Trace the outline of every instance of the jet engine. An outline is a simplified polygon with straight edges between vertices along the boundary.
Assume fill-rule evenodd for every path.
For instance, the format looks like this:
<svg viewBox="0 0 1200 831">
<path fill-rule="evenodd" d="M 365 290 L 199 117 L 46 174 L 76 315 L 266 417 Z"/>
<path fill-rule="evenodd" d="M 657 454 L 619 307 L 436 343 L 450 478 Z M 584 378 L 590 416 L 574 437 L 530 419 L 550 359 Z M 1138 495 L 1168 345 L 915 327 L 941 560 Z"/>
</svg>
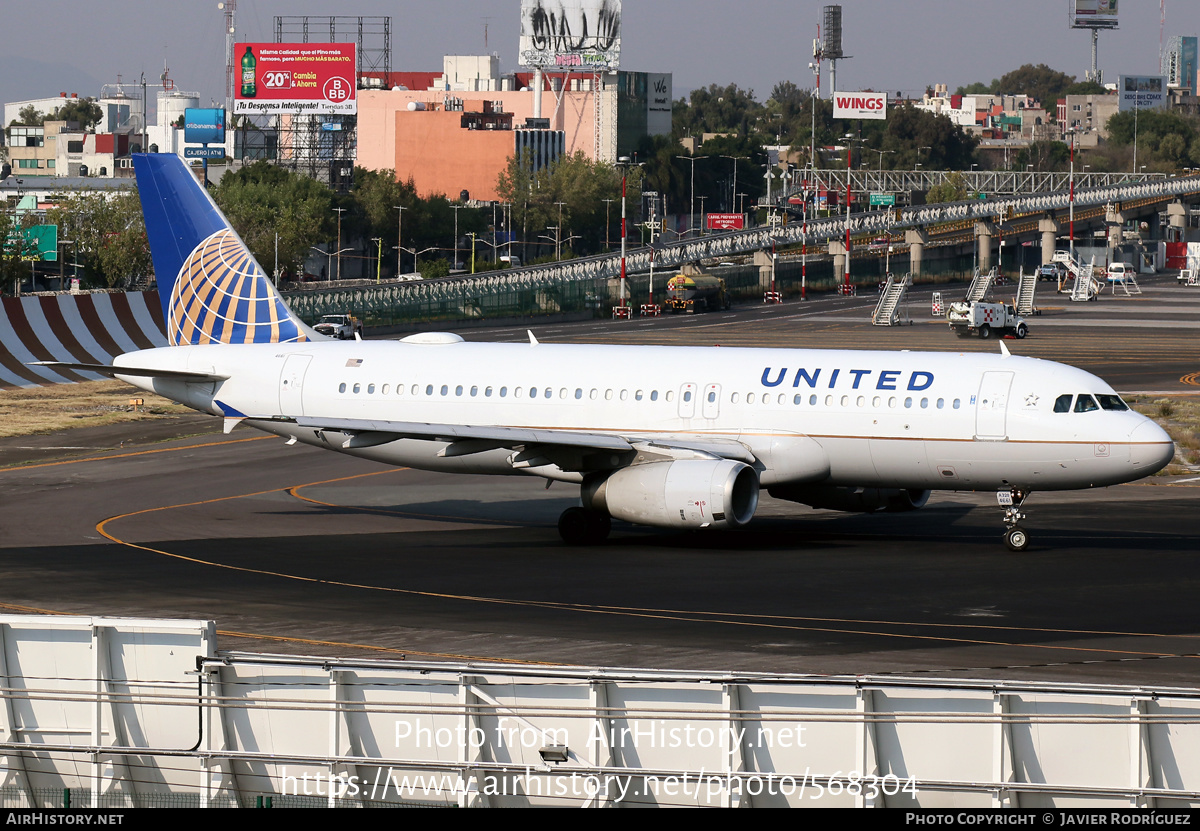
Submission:
<svg viewBox="0 0 1200 831">
<path fill-rule="evenodd" d="M 735 528 L 749 523 L 757 507 L 759 494 L 759 480 L 753 468 L 741 462 L 724 459 L 701 459 L 654 462 L 623 468 L 605 476 L 586 479 L 581 492 L 584 507 L 632 523 L 662 527 L 695 529 L 702 528 Z"/>
<path fill-rule="evenodd" d="M 883 510 L 894 512 L 914 510 L 924 506 L 930 497 L 931 490 L 884 488 L 863 488 L 820 486 L 780 486 L 769 488 L 770 495 L 776 498 L 808 505 L 812 507 L 851 512 L 872 512 Z"/>
</svg>

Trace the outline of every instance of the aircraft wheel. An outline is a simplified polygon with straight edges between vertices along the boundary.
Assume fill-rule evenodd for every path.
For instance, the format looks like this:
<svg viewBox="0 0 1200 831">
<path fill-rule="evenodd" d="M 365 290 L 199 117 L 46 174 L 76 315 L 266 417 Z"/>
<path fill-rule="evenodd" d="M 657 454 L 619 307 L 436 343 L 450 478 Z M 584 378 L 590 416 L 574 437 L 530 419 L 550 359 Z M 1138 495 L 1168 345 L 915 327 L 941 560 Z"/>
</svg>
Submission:
<svg viewBox="0 0 1200 831">
<path fill-rule="evenodd" d="M 1016 330 L 1015 334 L 1018 339 L 1023 339 L 1027 336 L 1028 332 L 1027 326 L 1024 324 L 1019 324 Z"/>
<path fill-rule="evenodd" d="M 579 507 L 570 507 L 562 513 L 558 522 L 558 530 L 563 541 L 570 545 L 587 545 L 605 540 L 611 531 L 611 517 Z"/>
<path fill-rule="evenodd" d="M 1003 539 L 1005 544 L 1009 550 L 1018 552 L 1026 549 L 1029 542 L 1029 538 L 1027 532 L 1022 528 L 1018 526 L 1014 526 L 1004 532 Z"/>
<path fill-rule="evenodd" d="M 991 332 L 990 326 L 987 324 L 982 324 L 978 330 L 978 334 L 980 338 L 985 340 L 990 338 Z"/>
</svg>

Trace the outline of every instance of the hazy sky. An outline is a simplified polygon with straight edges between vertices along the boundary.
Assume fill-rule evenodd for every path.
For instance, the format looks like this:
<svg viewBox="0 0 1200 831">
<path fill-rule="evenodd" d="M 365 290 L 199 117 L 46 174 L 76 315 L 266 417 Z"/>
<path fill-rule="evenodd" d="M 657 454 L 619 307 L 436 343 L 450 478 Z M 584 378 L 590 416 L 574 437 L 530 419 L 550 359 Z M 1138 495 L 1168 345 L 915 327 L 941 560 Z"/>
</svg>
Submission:
<svg viewBox="0 0 1200 831">
<path fill-rule="evenodd" d="M 979 80 L 987 82 L 1025 63 L 1044 63 L 1082 79 L 1091 62 L 1089 33 L 1068 28 L 1068 0 L 844 0 L 843 5 L 843 50 L 853 58 L 838 62 L 839 87 L 844 90 L 871 88 L 916 95 L 938 81 L 953 87 Z M 38 0 L 9 32 L 0 55 L 0 101 L 13 101 L 71 92 L 95 96 L 103 82 L 135 82 L 143 70 L 156 84 L 165 62 L 179 89 L 201 92 L 202 98 L 224 99 L 224 20 L 215 0 L 115 0 L 97 5 L 65 0 Z M 799 0 L 695 0 L 685 3 L 662 0 L 623 0 L 623 69 L 673 73 L 676 99 L 697 86 L 735 83 L 764 100 L 781 79 L 812 87 L 811 48 L 824 3 Z M 442 55 L 498 52 L 504 73 L 516 69 L 520 0 L 482 0 L 317 2 L 313 0 L 238 0 L 237 39 L 272 41 L 275 15 L 391 15 L 393 70 L 440 70 Z M 1157 74 L 1160 32 L 1159 0 L 1120 0 L 1120 30 L 1100 34 L 1100 67 L 1111 82 L 1121 73 Z M 1165 36 L 1200 34 L 1200 1 L 1167 0 Z"/>
</svg>

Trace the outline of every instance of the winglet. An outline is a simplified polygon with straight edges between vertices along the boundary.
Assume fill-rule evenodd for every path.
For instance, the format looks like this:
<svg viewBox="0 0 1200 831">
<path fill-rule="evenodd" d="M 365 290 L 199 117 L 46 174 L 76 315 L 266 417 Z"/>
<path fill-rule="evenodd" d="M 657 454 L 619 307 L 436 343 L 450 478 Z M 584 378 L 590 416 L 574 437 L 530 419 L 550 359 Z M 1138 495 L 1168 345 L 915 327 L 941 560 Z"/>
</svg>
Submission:
<svg viewBox="0 0 1200 831">
<path fill-rule="evenodd" d="M 539 341 L 536 338 L 531 330 L 527 330 L 528 335 L 531 346 L 539 345 Z"/>
<path fill-rule="evenodd" d="M 1011 356 L 1011 354 L 1003 340 L 999 340 L 998 342 L 1002 355 L 1002 357 L 1006 358 Z"/>
</svg>

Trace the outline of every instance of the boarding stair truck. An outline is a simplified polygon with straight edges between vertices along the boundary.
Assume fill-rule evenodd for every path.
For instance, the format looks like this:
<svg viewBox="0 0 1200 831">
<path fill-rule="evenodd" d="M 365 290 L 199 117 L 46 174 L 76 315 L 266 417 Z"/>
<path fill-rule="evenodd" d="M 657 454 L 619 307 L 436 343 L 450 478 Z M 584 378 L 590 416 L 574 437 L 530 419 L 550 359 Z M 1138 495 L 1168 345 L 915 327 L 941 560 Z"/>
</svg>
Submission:
<svg viewBox="0 0 1200 831">
<path fill-rule="evenodd" d="M 708 274 L 691 274 L 679 273 L 672 277 L 667 284 L 667 307 L 674 313 L 684 312 L 689 314 L 697 312 L 718 309 L 729 309 L 730 304 L 724 280 Z"/>
<path fill-rule="evenodd" d="M 1034 307 L 1035 295 L 1039 276 L 1036 270 L 1027 275 L 1021 267 L 1019 274 L 1017 293 L 1015 307 L 1018 315 L 1027 316 L 1037 315 L 1041 312 Z"/>
<path fill-rule="evenodd" d="M 1084 302 L 1097 299 L 1103 286 L 1095 275 L 1094 262 L 1085 264 L 1073 257 L 1069 251 L 1055 251 L 1053 258 L 1054 262 L 1061 262 L 1065 264 L 1073 279 L 1070 295 L 1073 302 Z"/>
<path fill-rule="evenodd" d="M 872 316 L 872 325 L 883 326 L 899 325 L 900 321 L 900 307 L 908 289 L 912 285 L 911 274 L 906 274 L 899 277 L 889 273 L 880 295 L 876 308 Z"/>
<path fill-rule="evenodd" d="M 1011 334 L 1018 338 L 1025 338 L 1029 332 L 1024 318 L 1018 314 L 1013 306 L 1004 304 L 979 301 L 951 303 L 947 313 L 948 323 L 959 337 L 968 337 L 975 333 L 982 339 L 989 339 L 994 331 L 1001 336 Z"/>
<path fill-rule="evenodd" d="M 982 301 L 988 296 L 996 279 L 997 273 L 995 267 L 986 273 L 981 273 L 980 268 L 975 268 L 972 280 L 967 293 L 966 302 Z"/>
</svg>

